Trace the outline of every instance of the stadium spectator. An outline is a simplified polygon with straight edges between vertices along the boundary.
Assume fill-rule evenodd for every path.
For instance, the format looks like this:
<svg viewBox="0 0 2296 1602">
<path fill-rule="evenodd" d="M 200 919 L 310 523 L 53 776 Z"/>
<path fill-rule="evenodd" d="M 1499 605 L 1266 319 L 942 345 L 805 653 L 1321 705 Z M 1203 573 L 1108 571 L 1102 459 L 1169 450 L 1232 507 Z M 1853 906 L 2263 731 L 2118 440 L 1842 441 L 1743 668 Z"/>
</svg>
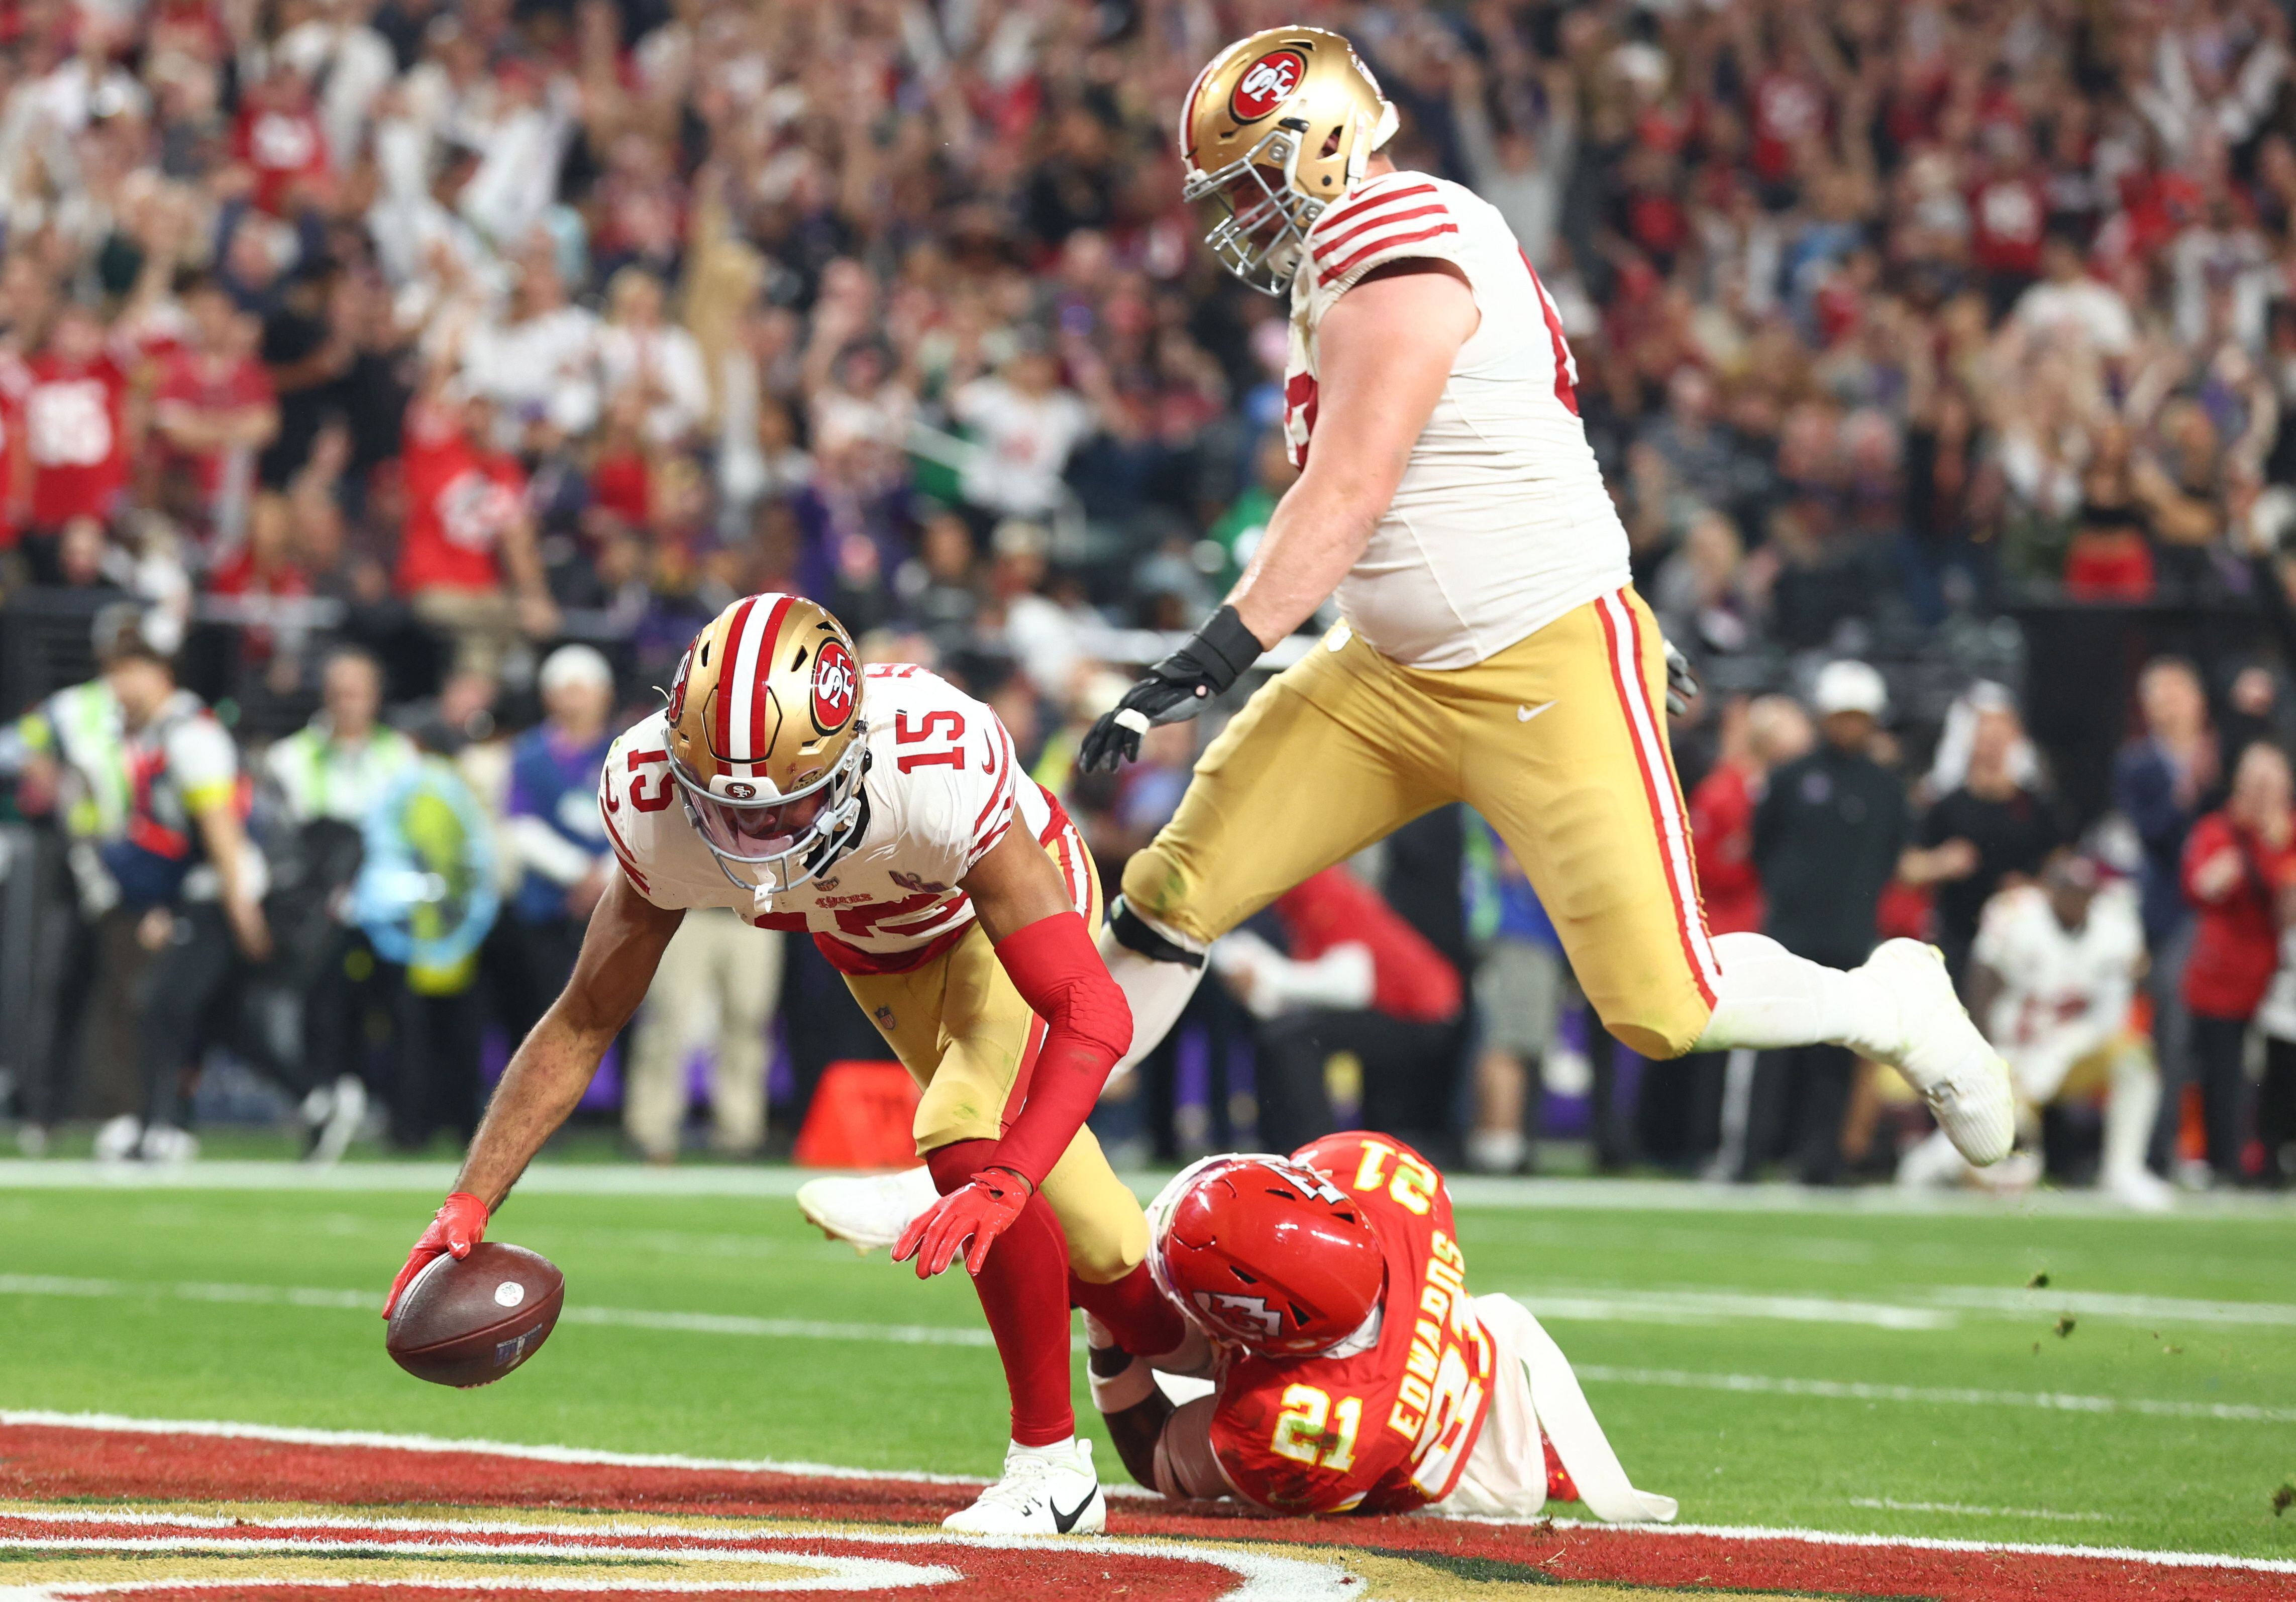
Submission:
<svg viewBox="0 0 2296 1602">
<path fill-rule="evenodd" d="M 339 1157 L 361 1124 L 368 1100 L 369 1043 L 379 1024 L 387 1029 L 388 998 L 381 983 L 373 944 L 341 911 L 360 862 L 363 828 L 386 791 L 419 757 L 407 736 L 381 722 L 383 684 L 380 664 L 367 652 L 346 647 L 331 653 L 322 669 L 322 709 L 306 727 L 274 743 L 264 759 L 266 776 L 278 791 L 299 869 L 297 901 L 308 910 L 299 940 L 289 941 L 289 957 L 302 971 L 302 1050 L 322 1078 L 302 1111 L 314 1133 L 313 1156 L 323 1162 Z"/>
<path fill-rule="evenodd" d="M 1967 732 L 1960 780 L 1938 797 L 1915 827 L 1915 842 L 1898 862 L 1898 877 L 1911 885 L 1934 887 L 1937 942 L 1957 980 L 1964 975 L 1983 909 L 2007 879 L 2030 879 L 2062 838 L 2052 800 L 2041 792 L 2036 758 L 2013 700 L 2002 686 L 1982 682 L 1964 698 Z M 1948 716 L 1940 756 L 1956 745 L 1955 721 Z"/>
<path fill-rule="evenodd" d="M 451 757 L 462 736 L 435 715 L 415 723 L 412 736 L 422 755 L 385 784 L 363 821 L 363 860 L 350 898 L 350 913 L 376 954 L 390 1019 L 390 1137 L 400 1150 L 421 1151 L 442 1127 L 466 1144 L 479 1120 L 484 996 L 476 985 L 480 952 L 497 914 L 496 843 L 479 799 Z"/>
<path fill-rule="evenodd" d="M 624 1090 L 623 1127 L 633 1147 L 651 1162 L 668 1163 L 677 1158 L 688 1101 L 687 1064 L 696 1045 L 711 1044 L 709 1081 L 711 1148 L 723 1156 L 750 1157 L 760 1151 L 766 1140 L 767 1037 L 778 1003 L 783 953 L 782 934 L 752 927 L 729 909 L 690 909 L 666 952 L 634 1033 Z"/>
<path fill-rule="evenodd" d="M 1714 934 L 1763 931 L 1767 916 L 1759 869 L 1754 858 L 1754 816 L 1773 771 L 1809 753 L 1816 734 L 1802 706 L 1788 697 L 1774 695 L 1728 703 L 1721 713 L 1719 748 L 1715 764 L 1687 797 L 1694 861 L 1709 928 Z M 1702 1124 L 1705 1107 L 1714 1105 L 1712 1142 L 1700 1130 L 1681 1142 L 1685 1158 L 1710 1145 L 1716 1148 L 1712 1171 L 1726 1178 L 1743 1172 L 1757 1053 L 1740 1048 L 1718 1065 L 1706 1053 L 1681 1058 L 1676 1083 L 1688 1086 L 1695 1120 Z"/>
<path fill-rule="evenodd" d="M 126 833 L 134 792 L 123 715 L 108 674 L 56 691 L 20 719 L 16 804 L 20 814 L 60 826 L 38 836 L 35 870 L 39 875 L 38 925 L 27 952 L 32 1015 L 22 1021 L 23 1089 L 18 1139 L 23 1156 L 45 1156 L 53 1124 L 69 1110 L 78 1064 L 86 1061 L 105 1020 L 94 1003 L 109 981 L 120 979 L 105 960 L 108 926 L 116 927 L 120 892 L 101 852 Z M 141 626 L 131 608 L 116 608 L 98 616 L 95 642 L 99 665 L 110 661 L 119 631 Z"/>
<path fill-rule="evenodd" d="M 2192 922 L 2182 876 L 2186 839 L 2197 818 L 2216 804 L 2222 792 L 2219 751 L 2198 670 L 2184 658 L 2164 657 L 2147 662 L 2136 682 L 2143 732 L 2115 756 L 2111 797 L 2116 810 L 2132 824 L 2141 846 L 2140 892 L 2147 949 L 2152 960 L 2148 977 L 2166 1111 L 2154 1137 L 2150 1161 L 2155 1173 L 2169 1169 L 2184 1084 L 2189 1082 L 2192 1044 L 2183 982 L 2192 947 Z"/>
<path fill-rule="evenodd" d="M 1767 902 L 1764 932 L 1795 954 L 1845 969 L 1857 968 L 1877 944 L 1876 914 L 1881 895 L 1894 874 L 1909 830 L 1904 785 L 1869 754 L 1889 699 L 1882 675 L 1864 662 L 1844 659 L 1830 663 L 1819 672 L 1811 699 L 1822 738 L 1812 751 L 1772 771 L 1753 820 L 1752 854 Z M 1768 1054 L 1759 1063 L 1746 1150 L 1749 1173 L 1776 1150 L 1792 1150 L 1802 1182 L 1833 1184 L 1842 1173 L 1841 1137 L 1856 1064 L 1847 1048 L 1816 1045 Z"/>
<path fill-rule="evenodd" d="M 181 1091 L 202 1046 L 229 1034 L 235 1021 L 229 1011 L 238 962 L 262 963 L 274 949 L 261 901 L 266 883 L 263 858 L 244 830 L 245 798 L 234 741 L 194 694 L 177 687 L 173 659 L 154 640 L 149 622 L 117 633 L 104 671 L 120 710 L 131 790 L 123 833 L 101 853 L 127 909 L 137 915 L 136 940 L 152 956 L 135 988 L 139 1063 L 144 1095 L 141 1115 L 120 1115 L 98 1132 L 98 1157 L 176 1163 L 197 1155 Z M 275 1058 L 266 1065 L 299 1093 L 308 1064 Z"/>
<path fill-rule="evenodd" d="M 611 669 L 600 652 L 586 645 L 567 645 L 545 660 L 538 682 L 546 714 L 544 723 L 519 737 L 512 748 L 509 785 L 504 805 L 503 854 L 518 875 L 493 947 L 499 1019 L 512 1039 L 521 1039 L 562 989 L 572 969 L 592 909 L 603 891 L 614 861 L 597 800 L 600 774 L 615 732 L 610 725 L 615 694 Z"/>
<path fill-rule="evenodd" d="M 2243 752 L 2223 808 L 2195 821 L 2184 852 L 2183 887 L 2196 915 L 2192 952 L 2183 977 L 2183 997 L 2191 1015 L 2193 1067 L 2202 1091 L 2209 1168 L 2218 1184 L 2239 1183 L 2248 1126 L 2247 1084 L 2243 1058 L 2249 1028 L 2277 966 L 2277 917 L 2281 896 L 2296 887 L 2296 789 L 2292 789 L 2289 759 L 2276 746 L 2259 741 Z"/>
<path fill-rule="evenodd" d="M 1544 1093 L 1542 1066 L 1554 1045 L 1565 996 L 1572 987 L 1559 938 L 1521 868 L 1500 838 L 1480 816 L 1471 815 L 1466 826 L 1464 899 L 1474 962 L 1472 983 L 1480 1043 L 1473 1071 L 1473 1112 L 1464 1145 L 1468 1164 L 1479 1173 L 1523 1173 L 1531 1166 Z"/>
</svg>

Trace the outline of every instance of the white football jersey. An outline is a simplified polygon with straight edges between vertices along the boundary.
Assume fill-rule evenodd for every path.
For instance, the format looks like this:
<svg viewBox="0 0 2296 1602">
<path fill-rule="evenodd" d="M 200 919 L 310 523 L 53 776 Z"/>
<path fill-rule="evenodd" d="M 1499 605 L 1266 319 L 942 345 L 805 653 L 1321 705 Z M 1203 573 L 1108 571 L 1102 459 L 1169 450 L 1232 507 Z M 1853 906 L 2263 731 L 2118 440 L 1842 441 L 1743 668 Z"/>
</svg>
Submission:
<svg viewBox="0 0 2296 1602">
<path fill-rule="evenodd" d="M 2082 928 L 2068 931 L 2056 917 L 2043 889 L 2030 885 L 2004 890 L 1985 909 L 1971 957 L 1999 975 L 2005 986 L 1984 1023 L 1988 1037 L 2016 1071 L 2020 1089 L 2031 1099 L 2045 1099 L 2055 1086 L 2026 1083 L 2044 1063 L 2061 1078 L 2074 1044 L 2100 1044 L 2125 1023 L 2144 955 L 2143 929 L 2134 893 L 2125 885 L 2114 883 L 2096 894 Z"/>
<path fill-rule="evenodd" d="M 1369 179 L 1323 213 L 1310 230 L 1293 286 L 1285 394 L 1285 436 L 1295 466 L 1307 462 L 1317 411 L 1317 329 L 1325 312 L 1373 267 L 1409 257 L 1437 257 L 1456 265 L 1468 280 L 1482 315 L 1456 356 L 1447 382 L 1366 548 L 1335 593 L 1353 630 L 1390 658 L 1418 668 L 1451 669 L 1472 666 L 1629 580 L 1628 540 L 1577 413 L 1576 371 L 1557 310 L 1498 211 L 1464 186 L 1421 173 L 1398 172 Z"/>
<path fill-rule="evenodd" d="M 600 789 L 600 809 L 622 870 L 643 896 L 660 908 L 728 907 L 758 927 L 811 934 L 831 963 L 849 974 L 906 970 L 954 943 L 975 920 L 961 880 L 1016 823 L 1046 843 L 1073 831 L 1057 802 L 1020 770 L 1010 737 L 994 711 L 922 667 L 884 664 L 864 669 L 862 709 L 869 761 L 863 783 L 865 813 L 857 842 L 822 876 L 780 895 L 734 881 L 703 842 L 685 812 L 668 767 L 666 715 L 658 712 L 623 733 L 608 754 Z M 1069 840 L 1053 853 L 1079 907 L 1086 903 L 1083 850 Z"/>
</svg>

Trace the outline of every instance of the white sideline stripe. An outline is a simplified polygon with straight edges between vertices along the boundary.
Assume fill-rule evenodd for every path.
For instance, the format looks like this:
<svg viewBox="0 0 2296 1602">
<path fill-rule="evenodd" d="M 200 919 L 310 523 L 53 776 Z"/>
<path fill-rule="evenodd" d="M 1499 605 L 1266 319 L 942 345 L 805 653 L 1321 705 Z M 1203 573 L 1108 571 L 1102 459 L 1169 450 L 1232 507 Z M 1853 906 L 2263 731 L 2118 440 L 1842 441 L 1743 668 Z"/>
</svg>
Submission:
<svg viewBox="0 0 2296 1602">
<path fill-rule="evenodd" d="M 1850 1505 L 1866 1508 L 1916 1512 L 1935 1512 L 1973 1516 L 2020 1517 L 2047 1521 L 2075 1522 L 2112 1522 L 2114 1516 L 2099 1512 L 2067 1512 L 2046 1509 L 2019 1508 L 1921 1500 L 1901 1500 L 1890 1498 L 1855 1497 L 1849 1499 Z"/>
<path fill-rule="evenodd" d="M 2296 1327 L 2296 1304 L 2259 1302 L 2232 1302 L 2113 1293 L 2031 1291 L 1980 1287 L 1939 1287 L 1924 1293 L 1926 1299 L 1940 1306 L 2023 1317 L 2066 1311 L 2082 1316 L 2148 1323 L 2179 1322 L 2228 1326 Z"/>
<path fill-rule="evenodd" d="M 736 1469 L 856 1480 L 973 1484 L 982 1482 L 922 1472 L 901 1473 L 760 1460 L 713 1459 L 375 1433 L 306 1429 L 225 1422 L 137 1418 L 114 1415 L 0 1410 L 0 1426 L 20 1424 L 104 1431 L 263 1440 L 291 1444 L 371 1446 L 422 1452 L 455 1451 L 571 1464 Z M 1898 1548 L 1968 1553 L 2005 1552 L 2048 1557 L 2102 1557 L 2160 1566 L 2218 1568 L 2296 1574 L 2296 1561 L 2169 1550 L 1976 1541 L 1818 1531 L 1794 1527 L 1689 1524 L 1610 1524 L 1576 1519 L 1554 1519 L 1557 1528 L 1606 1530 L 1622 1536 L 1699 1536 L 1868 1549 Z M 1299 1595 L 1265 1583 L 1276 1565 L 1294 1569 L 1318 1567 L 1192 1541 L 1096 1538 L 1094 1549 L 1231 1563 L 1255 1580 L 1222 1602 L 1252 1602 Z M 890 1546 L 955 1543 L 996 1549 L 1039 1549 L 1049 1538 L 857 1532 L 839 1533 L 840 1541 Z M 386 1527 L 572 1533 L 586 1526 L 488 1522 L 393 1520 Z M 37 1515 L 58 1520 L 180 1523 L 201 1516 L 143 1511 L 61 1509 Z M 343 1528 L 353 1522 L 338 1518 L 299 1516 L 272 1527 Z M 638 1525 L 627 1533 L 694 1533 L 681 1526 Z M 1544 1521 L 1432 1515 L 1461 1517 L 1461 1522 L 1507 1525 Z M 795 1540 L 820 1532 L 786 1532 L 772 1538 Z M 767 1533 L 743 1532 L 747 1540 L 767 1539 Z M 1323 1572 L 1337 1575 L 1337 1565 L 1321 1565 Z M 1357 1596 L 1335 1588 L 1324 1594 Z"/>
<path fill-rule="evenodd" d="M 1709 1324 L 1721 1320 L 1745 1319 L 1861 1325 L 1900 1330 L 1935 1330 L 1955 1328 L 1961 1320 L 1950 1311 L 1818 1296 L 1770 1295 L 1718 1290 L 1642 1291 L 1620 1289 L 1517 1289 L 1507 1292 L 1539 1317 L 1567 1320 Z"/>
<path fill-rule="evenodd" d="M 2011 1198 L 1969 1192 L 1908 1190 L 1891 1186 L 1810 1190 L 1790 1183 L 1706 1185 L 1685 1181 L 1498 1177 L 1464 1174 L 1446 1177 L 1456 1207 L 1499 1211 L 1793 1214 L 1814 1216 L 1954 1216 L 2110 1219 L 2139 1229 L 2234 1218 L 2282 1221 L 2296 1218 L 2296 1197 L 2245 1192 L 2215 1192 L 2179 1197 L 2175 1212 L 2141 1216 L 2093 1191 L 2034 1191 Z M 0 1158 L 0 1189 L 156 1189 L 419 1193 L 434 1198 L 451 1189 L 458 1167 L 454 1162 L 350 1161 L 323 1168 L 284 1160 L 215 1160 L 168 1168 L 74 1159 Z M 784 1199 L 824 1172 L 771 1166 L 694 1165 L 661 1169 L 638 1165 L 545 1162 L 529 1169 L 519 1182 L 521 1195 Z M 1129 1171 L 1119 1177 L 1144 1200 L 1153 1197 L 1170 1173 Z"/>
<path fill-rule="evenodd" d="M 1578 1363 L 1574 1370 L 1581 1380 L 1645 1386 L 1786 1395 L 1835 1400 L 1940 1405 L 2017 1408 L 2090 1414 L 2131 1413 L 2144 1416 L 2226 1422 L 2296 1423 L 2296 1408 L 2052 1393 L 2024 1393 L 1971 1388 L 1919 1386 Z"/>
</svg>

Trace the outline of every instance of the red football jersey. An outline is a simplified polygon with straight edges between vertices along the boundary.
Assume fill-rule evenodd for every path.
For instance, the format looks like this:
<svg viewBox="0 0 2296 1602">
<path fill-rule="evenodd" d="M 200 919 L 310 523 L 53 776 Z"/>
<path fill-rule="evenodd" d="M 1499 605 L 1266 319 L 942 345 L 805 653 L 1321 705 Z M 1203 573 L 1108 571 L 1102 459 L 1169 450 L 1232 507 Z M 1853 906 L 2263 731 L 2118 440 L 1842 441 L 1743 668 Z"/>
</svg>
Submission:
<svg viewBox="0 0 2296 1602">
<path fill-rule="evenodd" d="M 80 515 L 107 519 L 127 480 L 127 453 L 124 402 L 128 383 L 118 366 L 107 356 L 79 365 L 44 353 L 27 364 L 31 380 L 23 402 L 23 420 L 32 471 L 31 513 L 35 525 L 53 528 Z"/>
<path fill-rule="evenodd" d="M 1210 1432 L 1214 1455 L 1239 1496 L 1269 1510 L 1285 1513 L 1406 1512 L 1447 1497 L 1457 1482 L 1488 1410 L 1495 1354 L 1470 1306 L 1447 1188 L 1434 1167 L 1400 1141 L 1357 1132 L 1326 1136 L 1292 1154 L 1357 1198 L 1380 1237 L 1388 1277 L 1377 1334 L 1371 1346 L 1351 1355 L 1276 1360 L 1246 1354 L 1223 1374 Z"/>
<path fill-rule="evenodd" d="M 493 591 L 503 582 L 497 553 L 500 538 L 523 511 L 527 478 L 514 457 L 473 448 L 458 427 L 418 402 L 408 409 L 402 458 L 406 511 L 398 570 L 398 588 L 412 595 L 430 589 Z"/>
</svg>

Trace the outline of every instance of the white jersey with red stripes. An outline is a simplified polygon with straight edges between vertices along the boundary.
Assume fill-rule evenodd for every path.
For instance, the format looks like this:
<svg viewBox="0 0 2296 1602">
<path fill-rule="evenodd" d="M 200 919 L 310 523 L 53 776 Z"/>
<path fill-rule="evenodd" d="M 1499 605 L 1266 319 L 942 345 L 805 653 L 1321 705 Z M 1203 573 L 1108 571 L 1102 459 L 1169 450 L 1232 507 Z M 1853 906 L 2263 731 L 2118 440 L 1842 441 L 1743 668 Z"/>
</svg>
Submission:
<svg viewBox="0 0 2296 1602">
<path fill-rule="evenodd" d="M 823 875 L 779 895 L 734 880 L 703 842 L 682 805 L 668 767 L 666 713 L 656 713 L 625 732 L 608 752 L 599 800 L 610 839 L 627 878 L 646 900 L 663 909 L 726 907 L 759 927 L 810 934 L 834 966 L 857 973 L 906 970 L 955 941 L 976 918 L 960 882 L 1015 824 L 1047 842 L 1070 828 L 1057 802 L 1020 770 L 1011 738 L 993 710 L 925 669 L 902 664 L 865 667 L 860 686 L 869 760 L 863 782 L 865 813 L 857 840 Z M 1066 872 L 1084 872 L 1081 851 L 1054 854 Z"/>
<path fill-rule="evenodd" d="M 1317 412 L 1318 327 L 1328 308 L 1374 267 L 1410 257 L 1439 257 L 1464 274 L 1481 313 L 1479 326 L 1456 354 L 1447 384 L 1366 548 L 1335 593 L 1340 609 L 1356 632 L 1390 659 L 1425 669 L 1471 666 L 1629 579 L 1628 541 L 1577 413 L 1576 371 L 1556 309 L 1498 211 L 1464 187 L 1425 174 L 1400 171 L 1368 179 L 1325 210 L 1309 231 L 1293 287 L 1284 411 L 1287 442 L 1295 465 L 1306 464 Z"/>
</svg>

